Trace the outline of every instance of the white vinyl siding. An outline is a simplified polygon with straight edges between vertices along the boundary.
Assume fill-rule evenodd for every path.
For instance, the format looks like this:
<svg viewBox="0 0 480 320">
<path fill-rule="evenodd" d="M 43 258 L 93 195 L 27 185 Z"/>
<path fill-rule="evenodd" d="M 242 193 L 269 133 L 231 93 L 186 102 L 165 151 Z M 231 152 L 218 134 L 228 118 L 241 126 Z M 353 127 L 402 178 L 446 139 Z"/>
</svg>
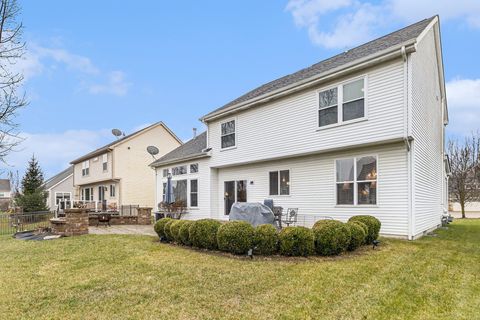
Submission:
<svg viewBox="0 0 480 320">
<path fill-rule="evenodd" d="M 441 221 L 443 197 L 442 185 L 444 181 L 442 129 L 442 107 L 434 42 L 434 33 L 431 29 L 417 46 L 417 52 L 412 54 L 409 63 L 412 76 L 410 80 L 412 116 L 411 121 L 411 134 L 414 139 L 412 144 L 413 164 L 412 168 L 413 180 L 413 188 L 412 193 L 413 199 L 413 237 L 438 225 Z"/>
<path fill-rule="evenodd" d="M 408 229 L 408 179 L 406 158 L 407 153 L 403 142 L 382 147 L 371 147 L 351 151 L 308 156 L 218 169 L 216 204 L 216 210 L 212 210 L 212 218 L 226 219 L 223 215 L 224 210 L 223 185 L 224 181 L 239 180 L 247 180 L 247 186 L 248 202 L 261 202 L 270 198 L 269 191 L 269 172 L 274 171 L 280 166 L 289 168 L 292 188 L 288 197 L 274 197 L 274 204 L 285 208 L 299 208 L 299 225 L 312 226 L 315 221 L 323 216 L 328 216 L 345 222 L 353 215 L 367 214 L 372 215 L 380 219 L 382 223 L 381 233 L 391 235 L 406 236 Z M 376 155 L 381 189 L 377 196 L 377 204 L 364 206 L 337 206 L 335 196 L 335 159 L 371 154 Z"/>
<path fill-rule="evenodd" d="M 82 162 L 82 176 L 87 176 L 89 175 L 90 167 L 90 160 L 87 160 Z"/>
<path fill-rule="evenodd" d="M 354 75 L 333 81 L 315 88 L 309 89 L 278 100 L 273 101 L 246 111 L 240 112 L 236 115 L 236 148 L 227 152 L 223 152 L 220 144 L 221 124 L 229 119 L 216 120 L 208 124 L 208 133 L 209 145 L 212 149 L 211 165 L 215 167 L 276 159 L 298 155 L 304 155 L 331 149 L 340 149 L 347 146 L 376 142 L 392 139 L 402 139 L 404 135 L 404 110 L 403 79 L 404 72 L 402 60 L 398 59 Z M 364 77 L 368 78 L 367 91 L 365 96 L 366 112 L 366 118 L 326 129 L 318 127 L 318 90 L 359 78 Z"/>
</svg>

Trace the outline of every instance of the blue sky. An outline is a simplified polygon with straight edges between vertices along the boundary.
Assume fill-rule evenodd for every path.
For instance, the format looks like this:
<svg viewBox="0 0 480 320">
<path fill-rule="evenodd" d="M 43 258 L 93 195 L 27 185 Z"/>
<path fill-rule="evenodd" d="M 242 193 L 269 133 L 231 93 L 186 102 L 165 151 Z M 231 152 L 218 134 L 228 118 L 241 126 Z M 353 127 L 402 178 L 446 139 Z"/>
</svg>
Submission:
<svg viewBox="0 0 480 320">
<path fill-rule="evenodd" d="M 480 47 L 480 1 L 472 0 L 394 0 L 372 1 L 339 0 L 243 1 L 156 1 L 138 0 L 134 3 L 117 1 L 63 1 L 57 0 L 29 1 L 22 0 L 22 20 L 25 26 L 24 36 L 29 51 L 18 66 L 26 75 L 24 87 L 31 105 L 21 111 L 17 119 L 24 141 L 18 151 L 7 158 L 9 165 L 3 169 L 22 171 L 33 152 L 37 155 L 47 177 L 66 167 L 70 160 L 112 140 L 111 129 L 116 127 L 128 132 L 162 119 L 181 139 L 187 140 L 192 134 L 192 127 L 203 129 L 197 119 L 204 114 L 226 103 L 256 86 L 315 63 L 347 49 L 437 13 L 440 17 L 451 124 L 449 130 L 450 136 L 461 136 L 476 128 L 480 115 L 477 109 L 480 103 L 480 68 L 478 62 Z"/>
</svg>

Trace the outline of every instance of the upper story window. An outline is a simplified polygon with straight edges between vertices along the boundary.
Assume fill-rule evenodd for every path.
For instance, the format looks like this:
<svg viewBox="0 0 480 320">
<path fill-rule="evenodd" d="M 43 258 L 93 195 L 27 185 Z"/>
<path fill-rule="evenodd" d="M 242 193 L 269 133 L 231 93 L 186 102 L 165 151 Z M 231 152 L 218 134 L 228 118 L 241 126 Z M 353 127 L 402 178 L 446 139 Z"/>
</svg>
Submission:
<svg viewBox="0 0 480 320">
<path fill-rule="evenodd" d="M 190 164 L 190 173 L 197 173 L 198 171 L 198 163 L 193 163 L 195 164 Z"/>
<path fill-rule="evenodd" d="M 88 176 L 89 174 L 89 166 L 90 162 L 91 161 L 87 160 L 82 163 L 82 176 Z"/>
<path fill-rule="evenodd" d="M 187 167 L 186 165 L 182 165 L 182 166 L 173 167 L 172 170 L 172 175 L 180 175 L 187 174 Z"/>
<path fill-rule="evenodd" d="M 230 120 L 230 121 L 222 123 L 221 126 L 221 147 L 222 149 L 226 148 L 233 147 L 236 145 L 236 135 L 235 120 Z"/>
<path fill-rule="evenodd" d="M 337 205 L 363 205 L 367 204 L 374 205 L 377 203 L 377 158 L 374 156 L 365 156 L 363 157 L 358 157 L 336 160 L 336 191 Z"/>
<path fill-rule="evenodd" d="M 290 193 L 290 174 L 289 170 L 283 170 L 281 171 L 274 171 L 269 173 L 269 194 L 272 195 L 289 195 Z"/>
<path fill-rule="evenodd" d="M 319 127 L 322 127 L 365 117 L 365 80 L 364 78 L 347 83 L 319 92 Z"/>
<path fill-rule="evenodd" d="M 103 154 L 102 157 L 102 167 L 104 172 L 107 171 L 108 168 L 107 164 L 108 166 L 108 154 Z"/>
</svg>

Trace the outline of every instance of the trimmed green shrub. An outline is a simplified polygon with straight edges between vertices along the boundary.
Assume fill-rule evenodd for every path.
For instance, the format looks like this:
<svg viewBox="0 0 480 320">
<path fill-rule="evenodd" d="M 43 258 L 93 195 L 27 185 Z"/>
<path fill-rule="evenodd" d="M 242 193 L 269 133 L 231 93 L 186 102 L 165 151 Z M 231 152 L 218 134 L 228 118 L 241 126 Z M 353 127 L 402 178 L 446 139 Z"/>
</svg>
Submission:
<svg viewBox="0 0 480 320">
<path fill-rule="evenodd" d="M 353 251 L 360 247 L 361 245 L 365 243 L 366 235 L 366 234 L 362 226 L 358 223 L 354 222 L 351 222 L 344 225 L 348 227 L 351 235 L 349 244 L 347 248 L 348 251 Z"/>
<path fill-rule="evenodd" d="M 350 238 L 351 236 L 349 228 L 343 223 L 339 221 L 335 220 L 321 220 L 314 224 L 313 230 L 315 237 L 315 249 L 318 254 L 327 256 L 340 254 L 341 252 L 346 251 L 350 242 Z"/>
<path fill-rule="evenodd" d="M 166 240 L 170 242 L 174 240 L 173 235 L 171 232 L 171 226 L 174 225 L 172 224 L 178 220 L 171 219 L 171 220 L 166 223 L 164 227 L 164 231 L 166 238 Z"/>
<path fill-rule="evenodd" d="M 368 227 L 365 223 L 358 221 L 350 221 L 347 223 L 352 223 L 356 224 L 362 228 L 365 234 L 365 236 L 364 243 L 361 244 L 365 244 L 366 236 L 368 233 Z"/>
<path fill-rule="evenodd" d="M 155 223 L 154 228 L 155 231 L 158 235 L 161 240 L 166 240 L 166 235 L 164 229 L 167 222 L 172 221 L 172 219 L 170 218 L 164 218 L 160 219 Z"/>
<path fill-rule="evenodd" d="M 185 221 L 183 220 L 177 220 L 173 222 L 170 227 L 170 232 L 174 241 L 178 243 L 182 243 L 181 242 L 179 235 L 180 229 L 182 225 L 183 225 Z"/>
<path fill-rule="evenodd" d="M 189 230 L 189 234 L 190 240 L 193 246 L 200 248 L 209 249 L 213 250 L 217 249 L 217 233 L 218 229 L 221 225 L 221 222 L 211 219 L 202 219 L 194 222 Z"/>
<path fill-rule="evenodd" d="M 287 227 L 281 230 L 279 234 L 280 254 L 288 256 L 306 256 L 311 255 L 314 251 L 314 235 L 311 229 L 304 227 L 299 226 L 295 227 Z"/>
<path fill-rule="evenodd" d="M 179 235 L 180 243 L 184 245 L 190 246 L 192 245 L 190 239 L 189 234 L 189 230 L 192 225 L 193 225 L 194 221 L 187 220 L 183 220 L 184 222 L 180 227 L 179 231 Z"/>
<path fill-rule="evenodd" d="M 253 246 L 253 238 L 255 230 L 252 225 L 247 222 L 243 221 L 232 221 L 221 225 L 218 229 L 217 236 L 217 240 L 218 248 L 222 251 L 229 252 L 235 254 L 246 254 Z"/>
<path fill-rule="evenodd" d="M 278 233 L 276 229 L 273 225 L 267 224 L 256 226 L 255 230 L 253 242 L 254 242 L 255 250 L 254 250 L 256 254 L 265 255 L 270 255 L 275 254 L 278 250 Z"/>
<path fill-rule="evenodd" d="M 380 229 L 381 227 L 381 222 L 376 218 L 372 216 L 366 215 L 360 215 L 358 216 L 354 216 L 349 219 L 349 222 L 359 221 L 363 223 L 367 226 L 368 230 L 366 237 L 366 244 L 372 244 L 374 240 L 378 239 Z"/>
</svg>

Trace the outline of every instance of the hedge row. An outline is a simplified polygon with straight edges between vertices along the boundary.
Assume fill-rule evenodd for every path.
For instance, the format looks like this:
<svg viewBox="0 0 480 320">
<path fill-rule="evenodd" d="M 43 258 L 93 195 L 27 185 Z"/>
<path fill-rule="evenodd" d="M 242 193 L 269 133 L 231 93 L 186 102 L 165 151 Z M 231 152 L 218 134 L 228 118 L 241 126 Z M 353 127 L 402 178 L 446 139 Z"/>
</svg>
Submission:
<svg viewBox="0 0 480 320">
<path fill-rule="evenodd" d="M 352 251 L 365 244 L 371 244 L 378 236 L 381 224 L 379 220 L 371 216 L 354 216 L 346 223 L 334 220 L 321 220 L 316 222 L 312 229 L 304 227 L 285 227 L 279 233 L 273 225 L 261 225 L 255 228 L 245 221 L 233 221 L 224 223 L 211 219 L 204 219 L 195 221 L 181 220 L 174 220 L 167 217 L 156 222 L 154 229 L 162 241 L 173 242 L 183 245 L 212 250 L 219 250 L 236 254 L 246 254 L 251 248 L 255 254 L 266 255 L 279 254 L 287 256 L 308 256 L 316 253 L 323 256 L 337 255 L 345 251 Z"/>
</svg>

